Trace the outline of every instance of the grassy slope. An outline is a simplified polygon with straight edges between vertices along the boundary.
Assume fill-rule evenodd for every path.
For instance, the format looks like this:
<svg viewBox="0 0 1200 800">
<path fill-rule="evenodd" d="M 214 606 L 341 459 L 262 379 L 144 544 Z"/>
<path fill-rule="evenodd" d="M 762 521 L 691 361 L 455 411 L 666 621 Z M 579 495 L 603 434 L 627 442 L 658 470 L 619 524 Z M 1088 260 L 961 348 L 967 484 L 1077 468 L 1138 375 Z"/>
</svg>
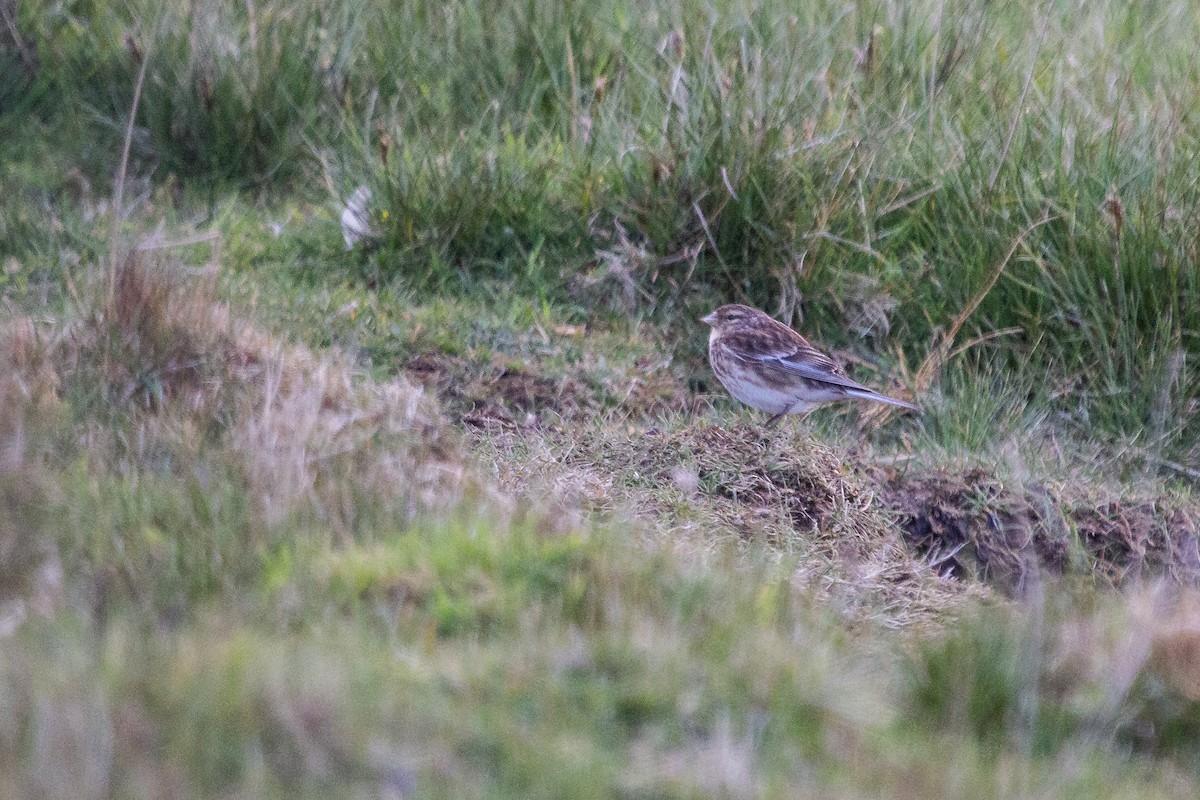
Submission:
<svg viewBox="0 0 1200 800">
<path fill-rule="evenodd" d="M 1200 504 L 1180 478 L 1195 462 L 1197 288 L 1194 278 L 1194 14 L 1181 2 L 1135 17 L 1116 3 L 1033 11 L 1015 3 L 957 10 L 934 4 L 545 4 L 269 4 L 221 11 L 188 4 L 0 5 L 20 13 L 22 41 L 2 39 L 0 169 L 0 405 L 0 793 L 16 796 L 604 796 L 1175 797 L 1196 794 L 1200 700 L 1200 601 L 1177 587 L 1195 583 Z M 767 433 L 712 389 L 696 312 L 731 297 L 777 309 L 853 364 L 860 380 L 920 395 L 923 417 L 884 418 L 833 408 Z M 138 67 L 148 57 L 123 227 L 114 240 L 109 196 Z M 343 253 L 337 200 L 361 180 L 374 186 L 377 242 Z"/>
</svg>

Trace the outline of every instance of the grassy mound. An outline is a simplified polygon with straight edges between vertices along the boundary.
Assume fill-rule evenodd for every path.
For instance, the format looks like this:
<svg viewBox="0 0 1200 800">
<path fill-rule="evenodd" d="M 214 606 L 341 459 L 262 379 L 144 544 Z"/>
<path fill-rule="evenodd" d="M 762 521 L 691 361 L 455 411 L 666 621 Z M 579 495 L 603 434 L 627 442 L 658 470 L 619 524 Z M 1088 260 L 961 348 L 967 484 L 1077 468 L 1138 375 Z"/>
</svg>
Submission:
<svg viewBox="0 0 1200 800">
<path fill-rule="evenodd" d="M 878 592 L 879 602 L 865 607 L 899 609 L 920 616 L 915 598 L 928 591 L 929 610 L 945 609 L 968 584 L 980 583 L 1007 595 L 1024 596 L 1048 580 L 1081 578 L 1100 586 L 1134 585 L 1151 578 L 1166 578 L 1177 585 L 1196 586 L 1200 578 L 1196 531 L 1200 505 L 1190 491 L 1140 483 L 1121 489 L 1078 473 L 1058 482 L 1017 477 L 1006 466 L 954 466 L 905 457 L 890 467 L 888 455 L 860 448 L 839 449 L 802 433 L 763 429 L 759 423 L 698 421 L 693 417 L 620 416 L 592 425 L 494 431 L 484 450 L 499 462 L 511 489 L 570 497 L 603 514 L 626 511 L 666 532 L 699 532 L 720 541 L 732 536 L 822 564 L 821 580 L 844 580 L 864 597 Z"/>
<path fill-rule="evenodd" d="M 8 408 L 0 442 L 8 484 L 14 485 L 13 520 L 34 512 L 47 521 L 31 529 L 61 526 L 53 542 L 34 536 L 8 537 L 33 552 L 63 551 L 69 569 L 91 575 L 93 590 L 103 595 L 113 579 L 136 597 L 148 571 L 164 569 L 172 574 L 180 597 L 205 597 L 225 583 L 253 579 L 264 553 L 286 536 L 285 524 L 320 525 L 333 538 L 345 538 L 378 514 L 403 520 L 457 503 L 464 480 L 461 452 L 419 389 L 400 379 L 384 384 L 362 383 L 346 365 L 283 342 L 235 319 L 203 283 L 187 279 L 177 264 L 133 255 L 114 268 L 112 290 L 62 323 L 44 326 L 24 316 L 11 319 L 2 331 L 0 394 Z M 238 565 L 230 575 L 222 570 L 226 557 Z"/>
</svg>

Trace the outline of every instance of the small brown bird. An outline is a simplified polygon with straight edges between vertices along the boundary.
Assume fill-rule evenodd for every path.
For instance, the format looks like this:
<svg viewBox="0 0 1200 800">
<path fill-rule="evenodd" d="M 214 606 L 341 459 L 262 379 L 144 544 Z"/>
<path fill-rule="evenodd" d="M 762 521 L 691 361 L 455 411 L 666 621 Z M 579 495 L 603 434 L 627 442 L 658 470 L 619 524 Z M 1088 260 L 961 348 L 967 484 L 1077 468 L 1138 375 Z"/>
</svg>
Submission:
<svg viewBox="0 0 1200 800">
<path fill-rule="evenodd" d="M 784 415 L 802 413 L 822 404 L 843 399 L 865 399 L 917 410 L 917 406 L 876 392 L 847 378 L 841 366 L 815 348 L 798 333 L 759 310 L 740 304 L 723 305 L 701 319 L 711 327 L 708 351 L 710 364 L 716 376 L 733 397 L 755 409 L 772 414 L 767 426 L 775 425 Z"/>
</svg>

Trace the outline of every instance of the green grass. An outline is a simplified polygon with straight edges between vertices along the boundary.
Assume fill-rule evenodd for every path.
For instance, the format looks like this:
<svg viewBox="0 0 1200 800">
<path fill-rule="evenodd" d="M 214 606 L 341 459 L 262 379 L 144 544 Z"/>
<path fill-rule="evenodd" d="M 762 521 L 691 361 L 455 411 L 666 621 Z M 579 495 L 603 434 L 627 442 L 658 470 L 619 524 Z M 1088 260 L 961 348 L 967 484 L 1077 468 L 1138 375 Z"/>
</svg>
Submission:
<svg viewBox="0 0 1200 800">
<path fill-rule="evenodd" d="M 1196 276 L 1197 15 L 1187 4 L 854 2 L 428 2 L 72 3 L 0 3 L 0 514 L 0 795 L 49 797 L 1011 797 L 1174 797 L 1194 795 L 1200 669 L 1196 562 L 1200 289 Z M 881 418 L 851 405 L 769 429 L 723 394 L 705 364 L 703 312 L 730 300 L 755 304 L 803 330 L 872 387 L 914 394 L 925 413 Z M 373 237 L 345 251 L 338 222 L 345 197 L 368 185 Z M 112 207 L 117 174 L 125 171 L 124 207 Z"/>
<path fill-rule="evenodd" d="M 1012 331 L 990 348 L 1039 404 L 1103 432 L 1185 460 L 1193 455 L 1197 288 L 1192 263 L 1195 195 L 1188 155 L 1198 133 L 1188 109 L 1194 17 L 1175 4 L 1133 20 L 1118 4 L 1052 8 L 1043 16 L 1018 3 L 949 9 L 932 4 L 761 4 L 632 6 L 616 1 L 596 4 L 506 3 L 433 9 L 417 3 L 260 6 L 209 19 L 201 8 L 129 4 L 22 17 L 30 41 L 45 41 L 37 115 L 54 128 L 88 122 L 103 135 L 74 146 L 87 174 L 104 179 L 95 144 L 117 147 L 141 57 L 149 59 L 134 161 L 160 181 L 171 175 L 215 202 L 222 188 L 254 187 L 257 197 L 281 197 L 273 186 L 330 210 L 360 182 L 374 187 L 375 252 L 335 260 L 336 236 L 303 232 L 299 260 L 419 291 L 463 293 L 496 280 L 544 301 L 688 318 L 719 297 L 778 307 L 822 338 L 894 370 L 897 345 L 909 364 L 920 363 L 933 339 L 982 291 L 1014 242 L 1013 255 L 960 334 L 960 342 L 1001 330 Z M 24 229 L 22 205 L 11 214 L 9 239 L 48 255 L 43 233 Z"/>
</svg>

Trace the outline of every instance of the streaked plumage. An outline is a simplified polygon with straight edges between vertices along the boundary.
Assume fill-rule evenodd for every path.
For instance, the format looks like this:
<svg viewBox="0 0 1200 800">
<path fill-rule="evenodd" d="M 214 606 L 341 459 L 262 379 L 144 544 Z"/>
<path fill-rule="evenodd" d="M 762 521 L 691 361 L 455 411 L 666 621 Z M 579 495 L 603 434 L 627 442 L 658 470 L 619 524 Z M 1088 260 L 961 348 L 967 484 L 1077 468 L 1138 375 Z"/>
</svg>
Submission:
<svg viewBox="0 0 1200 800">
<path fill-rule="evenodd" d="M 711 329 L 708 351 L 710 364 L 716 376 L 733 397 L 751 407 L 772 414 L 767 425 L 773 425 L 786 414 L 802 413 L 824 403 L 846 399 L 865 399 L 917 410 L 917 406 L 871 390 L 846 377 L 841 366 L 815 348 L 798 333 L 759 310 L 738 304 L 720 306 L 702 319 Z"/>
</svg>

